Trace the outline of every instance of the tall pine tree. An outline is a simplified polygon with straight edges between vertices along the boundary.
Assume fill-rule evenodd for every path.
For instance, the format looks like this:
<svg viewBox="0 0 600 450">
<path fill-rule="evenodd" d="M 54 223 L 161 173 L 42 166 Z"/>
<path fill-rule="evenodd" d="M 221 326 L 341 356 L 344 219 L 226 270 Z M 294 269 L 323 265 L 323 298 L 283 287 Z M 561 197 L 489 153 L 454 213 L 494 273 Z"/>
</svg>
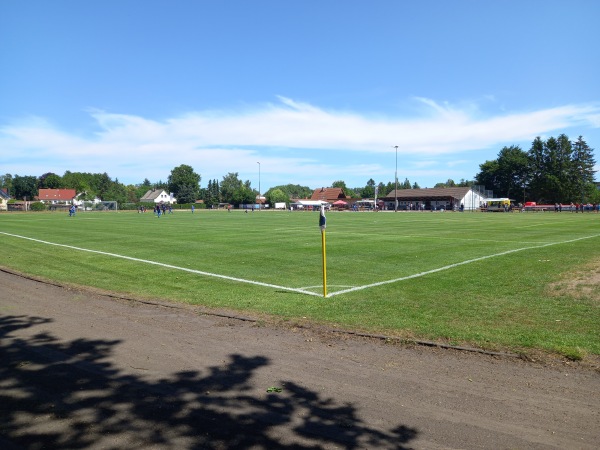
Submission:
<svg viewBox="0 0 600 450">
<path fill-rule="evenodd" d="M 579 136 L 576 142 L 572 143 L 572 161 L 569 175 L 575 192 L 573 195 L 577 198 L 579 195 L 583 203 L 586 199 L 593 194 L 596 189 L 594 179 L 595 172 L 594 167 L 596 162 L 593 156 L 593 149 L 590 148 L 582 136 Z"/>
<path fill-rule="evenodd" d="M 530 191 L 532 198 L 541 203 L 559 203 L 582 202 L 593 192 L 594 182 L 594 164 L 593 151 L 581 137 L 573 144 L 564 133 L 557 138 L 551 137 L 544 141 L 537 137 L 533 142 L 529 152 L 530 166 L 529 172 L 530 176 Z"/>
</svg>

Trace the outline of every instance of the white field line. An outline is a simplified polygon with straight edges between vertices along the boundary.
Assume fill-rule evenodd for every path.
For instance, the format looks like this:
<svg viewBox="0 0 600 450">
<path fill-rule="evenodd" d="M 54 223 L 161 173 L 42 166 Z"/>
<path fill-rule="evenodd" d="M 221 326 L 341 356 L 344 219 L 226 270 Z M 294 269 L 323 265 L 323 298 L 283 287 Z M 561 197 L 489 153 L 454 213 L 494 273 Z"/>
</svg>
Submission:
<svg viewBox="0 0 600 450">
<path fill-rule="evenodd" d="M 600 237 L 600 234 L 584 237 L 558 242 L 544 244 L 516 249 L 506 251 L 495 254 L 480 257 L 468 260 L 431 270 L 403 277 L 398 278 L 356 287 L 327 294 L 329 297 L 379 286 L 398 282 L 420 277 L 430 274 L 447 270 L 456 267 L 491 258 L 527 250 L 542 248 L 557 245 L 569 243 L 592 238 Z"/>
<path fill-rule="evenodd" d="M 320 294 L 303 289 L 297 288 L 293 288 L 228 276 L 181 267 L 117 254 L 88 249 L 62 244 L 55 243 L 18 235 L 4 232 L 0 233 L 5 235 L 50 245 L 114 257 L 122 259 L 145 263 L 196 274 L 239 282 L 289 291 L 320 297 Z M 582 240 L 600 237 L 600 234 L 599 234 L 568 240 L 526 247 L 515 249 L 471 259 L 416 274 L 347 289 L 334 292 L 328 293 L 327 297 L 333 296 L 398 282 L 416 278 L 451 269 L 460 266 L 487 259 L 527 250 L 528 250 L 575 242 Z"/>
<path fill-rule="evenodd" d="M 250 280 L 218 274 L 181 267 L 168 264 L 111 253 L 94 250 L 46 241 L 4 232 L 0 232 L 0 234 L 31 241 L 54 246 L 103 255 L 132 261 L 139 262 L 191 273 L 243 283 L 251 284 L 266 287 L 285 290 L 315 296 L 321 297 L 321 295 L 310 291 L 282 286 Z"/>
<path fill-rule="evenodd" d="M 520 226 L 514 227 L 518 229 L 534 227 L 545 226 L 559 224 L 571 224 L 574 222 L 561 221 L 563 222 L 558 222 L 554 221 L 556 222 L 549 222 L 534 224 Z"/>
<path fill-rule="evenodd" d="M 498 242 L 497 239 L 487 239 L 465 238 L 460 237 L 440 236 L 416 235 L 403 235 L 402 238 L 423 238 L 430 239 L 449 240 L 462 241 L 485 242 L 494 242 L 494 243 Z M 536 244 L 537 242 L 518 241 L 518 240 L 513 241 L 503 240 L 502 243 L 525 243 Z"/>
<path fill-rule="evenodd" d="M 323 285 L 315 285 L 313 286 L 304 286 L 299 289 L 322 289 L 323 287 Z M 329 288 L 334 287 L 347 287 L 345 288 L 351 287 L 355 287 L 351 285 L 339 285 L 327 284 L 328 289 Z"/>
</svg>

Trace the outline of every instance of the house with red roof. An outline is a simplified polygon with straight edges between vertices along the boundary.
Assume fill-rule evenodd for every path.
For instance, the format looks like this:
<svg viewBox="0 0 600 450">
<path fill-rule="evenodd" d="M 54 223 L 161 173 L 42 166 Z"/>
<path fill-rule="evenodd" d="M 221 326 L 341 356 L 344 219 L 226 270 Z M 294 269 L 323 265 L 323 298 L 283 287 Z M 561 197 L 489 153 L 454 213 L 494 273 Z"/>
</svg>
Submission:
<svg viewBox="0 0 600 450">
<path fill-rule="evenodd" d="M 310 200 L 318 200 L 325 201 L 329 203 L 333 203 L 339 200 L 345 200 L 345 201 L 349 199 L 345 194 L 342 188 L 326 188 L 322 187 L 314 190 Z"/>
<path fill-rule="evenodd" d="M 72 204 L 76 197 L 77 193 L 75 189 L 39 189 L 39 192 L 37 198 L 38 201 L 48 204 Z"/>
</svg>

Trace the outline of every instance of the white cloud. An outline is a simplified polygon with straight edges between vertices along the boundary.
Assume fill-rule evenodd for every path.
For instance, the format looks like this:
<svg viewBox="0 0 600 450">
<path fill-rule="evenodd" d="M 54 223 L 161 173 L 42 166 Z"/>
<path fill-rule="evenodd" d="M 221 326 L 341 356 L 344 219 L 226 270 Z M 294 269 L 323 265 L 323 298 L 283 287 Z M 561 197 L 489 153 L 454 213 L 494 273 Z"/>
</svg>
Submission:
<svg viewBox="0 0 600 450">
<path fill-rule="evenodd" d="M 446 163 L 447 167 L 454 167 L 462 165 L 469 162 L 469 160 L 452 160 L 454 161 L 449 161 Z"/>
<path fill-rule="evenodd" d="M 239 172 L 241 178 L 255 177 L 256 162 L 259 158 L 264 179 L 285 179 L 292 183 L 321 180 L 326 176 L 329 182 L 354 176 L 367 180 L 375 174 L 393 180 L 393 146 L 397 145 L 402 164 L 399 169 L 436 167 L 435 175 L 444 167 L 460 166 L 459 161 L 470 161 L 464 153 L 494 148 L 494 155 L 480 160 L 493 158 L 501 146 L 531 140 L 536 136 L 561 132 L 570 127 L 600 127 L 600 105 L 569 105 L 529 112 L 520 112 L 484 117 L 473 107 L 458 108 L 426 98 L 415 99 L 425 108 L 420 118 L 370 117 L 348 111 L 330 111 L 284 97 L 279 97 L 279 103 L 263 105 L 250 110 L 228 111 L 201 111 L 161 120 L 152 120 L 144 117 L 90 110 L 89 114 L 96 121 L 97 129 L 93 136 L 83 137 L 61 130 L 43 119 L 33 118 L 2 126 L 0 130 L 0 143 L 6 156 L 3 165 L 7 172 L 39 175 L 53 169 L 59 174 L 65 171 L 106 172 L 122 181 L 141 182 L 144 178 L 165 180 L 172 168 L 180 164 L 190 164 L 201 172 L 204 180 L 221 177 L 228 172 Z M 442 155 L 453 156 L 455 161 L 442 164 L 434 160 Z M 23 158 L 28 159 L 27 167 L 23 165 Z M 415 177 L 422 173 L 413 171 Z"/>
<path fill-rule="evenodd" d="M 596 128 L 600 128 L 600 114 L 592 114 L 594 113 L 587 115 L 587 119 L 591 125 L 592 126 Z"/>
</svg>

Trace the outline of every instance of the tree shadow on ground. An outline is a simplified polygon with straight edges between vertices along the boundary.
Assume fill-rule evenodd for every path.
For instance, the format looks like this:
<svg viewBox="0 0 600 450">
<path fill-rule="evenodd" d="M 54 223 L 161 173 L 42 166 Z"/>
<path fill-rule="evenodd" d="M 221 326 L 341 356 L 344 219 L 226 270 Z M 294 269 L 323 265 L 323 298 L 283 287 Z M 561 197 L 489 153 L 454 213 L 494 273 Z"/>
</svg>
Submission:
<svg viewBox="0 0 600 450">
<path fill-rule="evenodd" d="M 23 316 L 2 316 L 0 323 L 0 446 L 32 449 L 71 448 L 98 448 L 115 449 L 158 448 L 217 449 L 250 448 L 314 449 L 323 448 L 386 448 L 403 449 L 418 434 L 415 429 L 400 425 L 390 430 L 374 429 L 361 420 L 353 404 L 342 404 L 291 382 L 282 382 L 283 392 L 257 393 L 249 382 L 255 370 L 271 363 L 263 356 L 248 357 L 232 354 L 228 363 L 218 367 L 209 367 L 205 372 L 193 371 L 180 372 L 159 381 L 124 373 L 106 360 L 121 341 L 80 339 L 64 343 L 46 333 L 40 333 L 27 339 L 11 336 L 15 330 L 49 323 L 51 319 Z"/>
</svg>

